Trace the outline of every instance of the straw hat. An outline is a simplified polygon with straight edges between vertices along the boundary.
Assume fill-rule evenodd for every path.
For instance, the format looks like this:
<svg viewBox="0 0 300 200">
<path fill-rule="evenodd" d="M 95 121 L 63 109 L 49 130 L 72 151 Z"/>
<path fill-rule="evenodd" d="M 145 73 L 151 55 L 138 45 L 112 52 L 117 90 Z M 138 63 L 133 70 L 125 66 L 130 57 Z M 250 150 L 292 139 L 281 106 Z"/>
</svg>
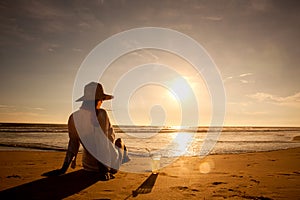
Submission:
<svg viewBox="0 0 300 200">
<path fill-rule="evenodd" d="M 113 96 L 111 95 L 105 94 L 102 85 L 100 83 L 92 82 L 88 84 L 84 87 L 84 96 L 83 96 L 75 101 L 77 102 L 80 101 L 103 100 L 109 100 L 113 98 Z"/>
</svg>

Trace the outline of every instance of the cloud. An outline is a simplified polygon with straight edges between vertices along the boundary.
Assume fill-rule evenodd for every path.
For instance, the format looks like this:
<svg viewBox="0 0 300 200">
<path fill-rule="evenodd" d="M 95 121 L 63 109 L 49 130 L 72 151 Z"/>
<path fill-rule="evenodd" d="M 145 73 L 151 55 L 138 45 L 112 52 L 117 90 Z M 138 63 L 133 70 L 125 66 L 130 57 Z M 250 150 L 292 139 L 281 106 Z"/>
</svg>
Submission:
<svg viewBox="0 0 300 200">
<path fill-rule="evenodd" d="M 265 115 L 270 114 L 268 112 L 264 111 L 255 111 L 253 112 L 243 112 L 243 114 L 248 115 L 256 115 L 254 116 L 261 115 Z"/>
<path fill-rule="evenodd" d="M 44 108 L 36 107 L 24 107 L 25 109 L 32 110 L 44 111 L 45 109 Z"/>
<path fill-rule="evenodd" d="M 38 50 L 41 51 L 56 52 L 63 47 L 62 46 L 62 45 L 55 43 L 43 42 L 39 45 Z"/>
<path fill-rule="evenodd" d="M 249 76 L 251 76 L 254 74 L 252 73 L 244 73 L 242 74 L 241 74 L 237 76 L 230 76 L 224 79 L 223 81 L 226 82 L 230 80 L 239 80 L 240 82 L 245 84 L 250 83 L 254 83 L 254 81 L 252 80 L 247 80 L 245 79 Z M 242 78 L 244 79 L 241 79 Z"/>
<path fill-rule="evenodd" d="M 224 18 L 217 16 L 205 16 L 207 17 L 203 17 L 201 18 L 207 20 L 212 21 L 220 21 Z"/>
<path fill-rule="evenodd" d="M 264 102 L 276 104 L 283 105 L 293 105 L 300 106 L 300 92 L 296 93 L 296 94 L 284 97 L 274 95 L 267 93 L 257 93 L 249 95 L 247 95 L 247 96 L 260 102 Z"/>
<path fill-rule="evenodd" d="M 92 9 L 88 7 L 91 3 L 86 3 L 83 5 L 75 1 L 73 5 L 68 5 L 58 1 L 33 1 L 27 2 L 19 1 L 15 3 L 11 1 L 4 1 L 6 5 L 0 6 L 0 45 L 10 47 L 19 45 L 20 46 L 27 45 L 28 41 L 33 46 L 34 44 L 49 43 L 50 40 L 59 41 L 66 36 L 69 37 L 74 37 L 78 34 L 94 27 L 98 27 L 102 24 L 96 17 L 97 14 L 94 8 Z M 55 48 L 47 48 L 48 51 L 55 51 Z"/>
<path fill-rule="evenodd" d="M 51 20 L 57 18 L 61 18 L 70 17 L 69 13 L 64 9 L 67 8 L 61 5 L 59 7 L 59 4 L 55 5 L 56 4 L 50 1 L 42 1 L 44 2 L 38 1 L 31 1 L 31 3 L 29 4 L 24 3 L 20 8 L 22 8 L 26 14 L 28 14 L 31 18 L 35 18 L 41 20 L 46 20 L 50 19 Z"/>
<path fill-rule="evenodd" d="M 72 48 L 72 51 L 77 52 L 81 52 L 84 51 L 80 48 Z"/>
<path fill-rule="evenodd" d="M 252 0 L 251 2 L 250 0 L 251 6 L 250 8 L 256 11 L 265 11 L 271 8 L 271 3 L 273 2 L 266 0 Z"/>
<path fill-rule="evenodd" d="M 239 77 L 243 77 L 253 75 L 253 73 L 243 73 L 245 74 L 240 74 Z"/>
<path fill-rule="evenodd" d="M 34 117 L 39 116 L 44 116 L 46 115 L 42 115 L 38 113 L 32 112 L 13 112 L 9 113 L 6 113 L 6 115 L 15 116 L 23 116 L 21 117 L 27 116 L 29 117 L 36 116 Z"/>
<path fill-rule="evenodd" d="M 229 102 L 226 104 L 233 106 L 240 106 L 245 107 L 251 105 L 249 104 L 253 104 L 250 102 Z"/>
<path fill-rule="evenodd" d="M 92 27 L 92 25 L 86 22 L 81 22 L 77 25 L 82 28 L 88 29 Z"/>
<path fill-rule="evenodd" d="M 62 22 L 64 22 L 66 17 L 61 16 L 66 15 L 62 10 L 58 11 L 55 7 L 46 5 L 37 1 L 31 1 L 29 4 L 24 2 L 13 3 L 12 1 L 6 1 L 7 7 L 0 7 L 0 33 L 1 37 L 0 41 L 0 45 L 6 47 L 19 46 L 21 47 L 25 44 L 30 43 L 30 45 L 34 45 L 37 42 L 41 42 L 41 38 L 44 37 L 43 33 L 48 32 L 55 33 L 59 30 L 62 34 L 66 31 L 66 25 Z"/>
<path fill-rule="evenodd" d="M 39 111 L 43 111 L 46 109 L 39 107 L 30 107 L 26 106 L 22 107 L 18 107 L 13 105 L 8 105 L 0 104 L 0 109 L 8 111 L 15 111 L 19 110 L 17 111 L 24 110 L 32 110 Z"/>
<path fill-rule="evenodd" d="M 149 50 L 145 49 L 140 49 L 142 50 L 135 51 L 132 53 L 130 54 L 138 57 L 139 57 L 143 60 L 147 61 L 148 62 L 156 62 L 159 58 L 159 57 Z M 128 42 L 124 42 L 123 45 L 130 48 L 130 47 L 134 47 L 139 46 L 137 41 L 132 41 Z"/>
<path fill-rule="evenodd" d="M 0 109 L 11 109 L 16 107 L 11 105 L 6 105 L 0 104 Z"/>
<path fill-rule="evenodd" d="M 224 79 L 223 80 L 224 83 L 234 78 L 232 76 L 228 76 L 230 77 L 227 77 Z"/>
</svg>

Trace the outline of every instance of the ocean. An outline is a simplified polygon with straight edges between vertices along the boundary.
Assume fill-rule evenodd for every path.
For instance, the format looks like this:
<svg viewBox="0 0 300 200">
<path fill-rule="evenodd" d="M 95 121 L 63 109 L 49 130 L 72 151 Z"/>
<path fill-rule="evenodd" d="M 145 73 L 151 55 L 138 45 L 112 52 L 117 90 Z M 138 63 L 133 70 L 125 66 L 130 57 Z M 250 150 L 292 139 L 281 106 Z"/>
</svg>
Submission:
<svg viewBox="0 0 300 200">
<path fill-rule="evenodd" d="M 187 128 L 181 129 L 174 127 L 138 126 L 114 126 L 115 133 L 117 139 L 119 137 L 123 139 L 129 151 L 129 155 L 141 157 L 147 157 L 154 152 L 160 152 L 162 157 L 191 156 L 195 156 L 199 155 L 205 141 L 211 133 L 207 131 L 208 127 Z M 293 140 L 295 136 L 300 136 L 300 127 L 223 127 L 220 133 L 209 150 L 209 154 L 229 154 L 253 152 L 277 150 L 300 147 L 300 140 Z M 0 123 L 0 150 L 10 150 L 17 151 L 21 150 L 36 151 L 65 151 L 68 143 L 68 132 L 67 125 L 61 124 L 32 124 L 10 123 Z"/>
</svg>

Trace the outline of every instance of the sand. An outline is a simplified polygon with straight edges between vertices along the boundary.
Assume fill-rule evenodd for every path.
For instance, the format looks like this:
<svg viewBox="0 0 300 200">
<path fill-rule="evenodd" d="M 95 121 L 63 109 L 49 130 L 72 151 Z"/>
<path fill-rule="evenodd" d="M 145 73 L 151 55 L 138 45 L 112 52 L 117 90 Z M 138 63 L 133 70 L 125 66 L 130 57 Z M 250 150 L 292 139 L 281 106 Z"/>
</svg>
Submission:
<svg viewBox="0 0 300 200">
<path fill-rule="evenodd" d="M 148 199 L 266 199 L 300 199 L 300 148 L 267 152 L 227 155 L 211 155 L 201 159 L 197 157 L 182 157 L 172 164 L 160 170 L 159 174 L 151 174 L 150 172 L 140 173 L 133 173 L 119 172 L 115 175 L 115 179 L 107 181 L 102 181 L 94 174 L 88 173 L 83 170 L 80 163 L 81 155 L 78 156 L 78 166 L 74 169 L 69 169 L 66 175 L 55 177 L 41 177 L 42 173 L 58 168 L 62 163 L 64 156 L 64 152 L 20 151 L 0 151 L 0 199 L 10 198 L 35 199 Z"/>
</svg>

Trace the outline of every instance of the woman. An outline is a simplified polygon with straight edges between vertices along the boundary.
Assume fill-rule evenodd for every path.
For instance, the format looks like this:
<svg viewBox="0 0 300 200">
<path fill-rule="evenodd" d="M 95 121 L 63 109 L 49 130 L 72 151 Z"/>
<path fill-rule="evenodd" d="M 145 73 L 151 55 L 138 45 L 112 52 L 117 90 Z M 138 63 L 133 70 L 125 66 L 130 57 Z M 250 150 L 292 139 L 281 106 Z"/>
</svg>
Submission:
<svg viewBox="0 0 300 200">
<path fill-rule="evenodd" d="M 91 82 L 84 87 L 84 96 L 78 99 L 77 101 L 82 101 L 82 105 L 79 110 L 71 114 L 68 121 L 69 142 L 68 147 L 63 165 L 61 169 L 52 171 L 44 174 L 46 176 L 65 174 L 73 159 L 72 167 L 75 168 L 76 157 L 81 143 L 84 147 L 82 159 L 83 168 L 88 171 L 100 172 L 102 178 L 106 180 L 113 178 L 112 174 L 116 173 L 122 163 L 129 161 L 127 151 L 125 146 L 120 138 L 115 141 L 115 135 L 107 114 L 105 110 L 101 109 L 102 101 L 113 99 L 113 96 L 104 93 L 102 85 L 95 82 Z"/>
</svg>

